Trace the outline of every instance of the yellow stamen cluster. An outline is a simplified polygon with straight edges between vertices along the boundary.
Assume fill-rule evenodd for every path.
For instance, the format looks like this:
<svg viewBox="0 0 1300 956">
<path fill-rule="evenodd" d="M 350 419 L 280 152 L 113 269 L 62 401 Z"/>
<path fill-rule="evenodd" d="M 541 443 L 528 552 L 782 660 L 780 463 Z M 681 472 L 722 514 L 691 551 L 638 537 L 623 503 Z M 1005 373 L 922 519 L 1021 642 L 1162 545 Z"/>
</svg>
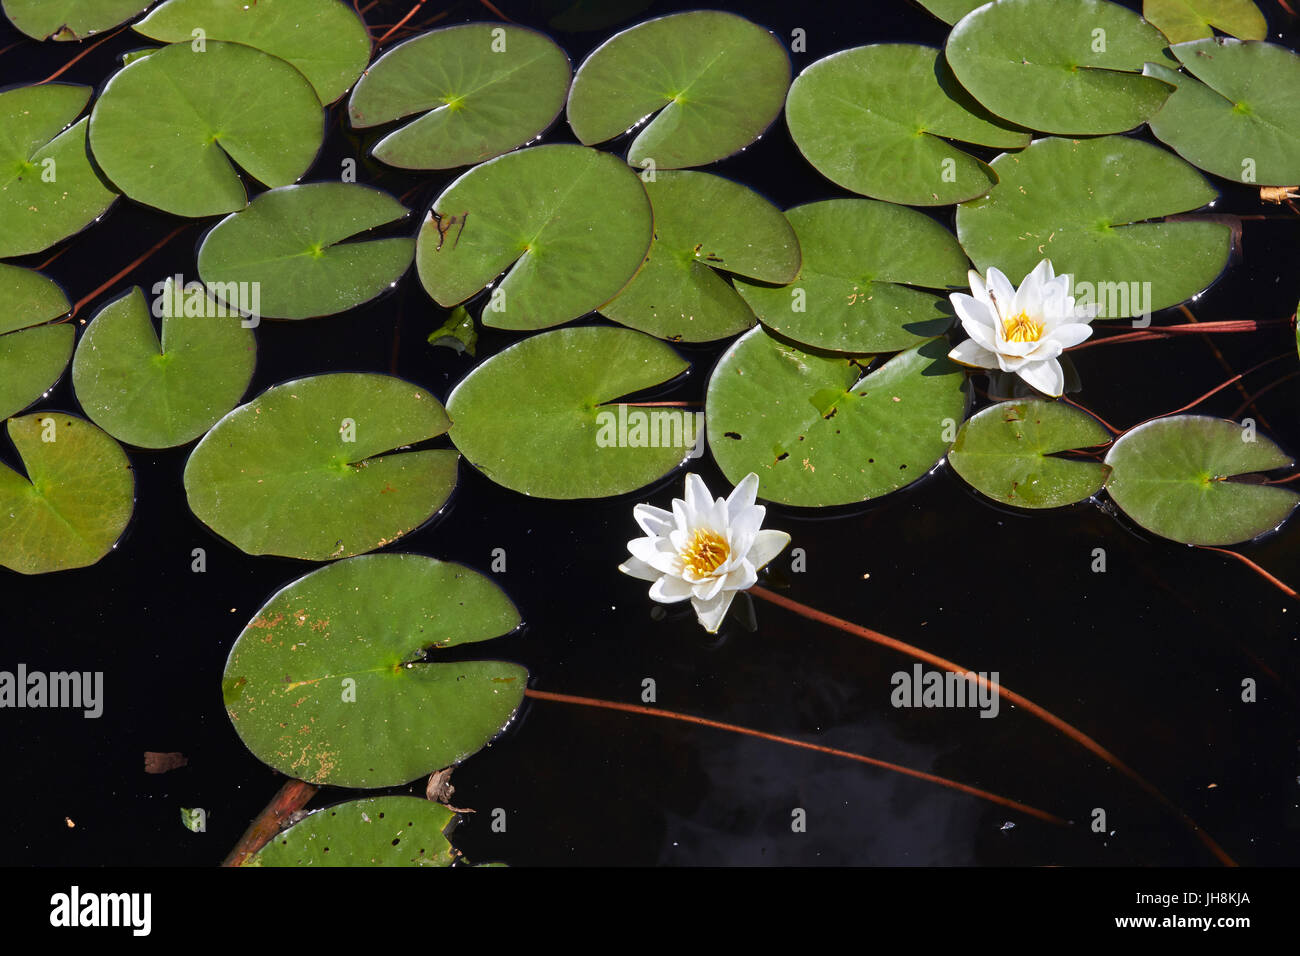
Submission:
<svg viewBox="0 0 1300 956">
<path fill-rule="evenodd" d="M 1011 318 L 1004 319 L 1002 325 L 1003 337 L 1006 342 L 1022 343 L 1035 342 L 1040 340 L 1044 326 L 1043 322 L 1029 317 L 1026 312 L 1022 312 Z"/>
<path fill-rule="evenodd" d="M 725 562 L 729 555 L 729 548 L 726 538 L 711 529 L 699 528 L 694 533 L 681 554 L 681 558 L 684 569 L 688 569 L 700 577 L 710 574 Z"/>
</svg>

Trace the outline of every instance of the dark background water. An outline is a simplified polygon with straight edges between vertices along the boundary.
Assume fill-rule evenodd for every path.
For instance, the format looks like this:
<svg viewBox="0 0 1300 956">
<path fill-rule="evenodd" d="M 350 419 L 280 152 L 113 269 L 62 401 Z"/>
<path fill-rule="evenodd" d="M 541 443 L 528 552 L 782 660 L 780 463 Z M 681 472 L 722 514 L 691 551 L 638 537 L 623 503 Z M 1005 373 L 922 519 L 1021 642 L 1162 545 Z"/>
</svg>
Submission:
<svg viewBox="0 0 1300 956">
<path fill-rule="evenodd" d="M 1213 864 L 1188 828 L 1132 783 L 1045 725 L 1006 706 L 994 721 L 970 711 L 894 710 L 889 676 L 911 660 L 758 601 L 755 633 L 730 621 L 714 639 L 677 607 L 660 616 L 641 583 L 618 574 L 637 500 L 664 505 L 681 492 L 682 471 L 634 495 L 592 502 L 539 502 L 496 486 L 462 461 L 459 485 L 445 513 L 389 550 L 419 552 L 489 570 L 493 548 L 507 549 L 507 572 L 496 577 L 523 611 L 526 628 L 492 645 L 492 654 L 526 664 L 538 689 L 638 702 L 643 678 L 655 679 L 660 706 L 871 755 L 1001 793 L 1079 822 L 1064 829 L 947 789 L 843 760 L 676 722 L 529 700 L 503 737 L 455 771 L 456 804 L 478 809 L 454 835 L 468 858 L 527 864 Z M 807 571 L 791 573 L 788 553 L 773 565 L 793 598 L 985 671 L 1089 733 L 1161 788 L 1243 864 L 1294 864 L 1300 851 L 1299 606 L 1233 559 L 1156 539 L 1091 502 L 1040 515 L 995 508 L 943 466 L 905 490 L 859 507 L 815 513 L 770 506 L 767 525 L 788 530 L 807 555 Z M 117 549 L 93 568 L 28 578 L 0 570 L 0 669 L 103 670 L 105 715 L 92 722 L 71 711 L 0 711 L 5 779 L 0 864 L 216 864 L 284 780 L 245 750 L 222 709 L 219 679 L 233 639 L 269 596 L 316 565 L 244 555 L 219 540 L 190 514 L 181 487 L 187 449 L 129 452 L 138 477 L 135 519 Z M 287 379 L 337 370 L 392 371 L 445 397 L 476 361 L 424 342 L 443 319 L 410 271 L 394 294 L 343 315 L 301 323 L 262 323 L 253 394 Z M 1077 355 L 1081 402 L 1121 428 L 1182 406 L 1229 376 L 1203 337 L 1089 349 Z M 1290 317 L 1299 294 L 1297 218 L 1284 207 L 1261 207 L 1255 191 L 1214 179 L 1223 197 L 1214 210 L 1269 216 L 1244 225 L 1244 254 L 1193 307 L 1201 320 Z M 852 4 L 728 3 L 786 40 L 797 27 L 807 31 L 807 52 L 792 55 L 795 72 L 839 49 L 888 40 L 942 45 L 948 27 L 902 0 Z M 75 302 L 174 228 L 178 220 L 123 200 L 47 268 Z M 844 195 L 803 162 L 780 119 L 755 146 L 709 169 L 752 186 L 781 207 Z M 336 103 L 325 148 L 305 181 L 336 178 L 343 158 L 357 158 L 360 180 L 408 197 L 406 232 L 455 173 L 403 174 L 363 158 L 374 137 L 351 134 Z M 1236 389 L 1223 390 L 1197 411 L 1251 416 L 1290 453 L 1300 452 L 1297 379 L 1271 389 L 1247 412 Z M 1278 326 L 1215 340 L 1233 371 L 1290 351 L 1246 383 L 1255 390 L 1297 369 L 1293 331 Z M 0 25 L 0 85 L 43 79 L 79 51 L 76 46 L 30 43 Z M 176 271 L 192 278 L 199 222 L 81 311 L 82 320 L 134 282 L 147 288 Z M 499 2 L 513 20 L 551 32 L 576 63 L 618 27 L 570 35 L 547 27 L 556 4 Z M 1299 524 L 1240 549 L 1292 585 L 1300 585 Z M 84 58 L 61 79 L 101 86 L 124 51 L 149 44 L 127 30 Z M 693 368 L 664 398 L 700 400 L 721 346 L 679 346 Z M 190 765 L 164 775 L 145 775 L 142 753 L 181 750 Z M 1264 0 L 1274 40 L 1295 48 L 1294 21 Z M 438 25 L 495 17 L 477 2 L 458 2 Z M 66 376 L 39 407 L 80 412 Z M 206 808 L 208 831 L 193 834 L 180 825 L 180 806 Z M 407 3 L 380 3 L 366 19 L 390 25 L 411 9 Z M 487 330 L 479 340 L 480 361 L 519 337 Z M 691 464 L 719 494 L 728 486 L 708 457 Z M 616 26 L 692 5 L 655 2 Z M 1240 701 L 1242 679 L 1258 681 L 1259 702 Z M 1107 834 L 1086 827 L 1096 807 L 1107 811 Z M 492 832 L 488 810 L 506 808 L 506 832 Z M 193 548 L 207 549 L 207 573 L 191 572 Z M 791 832 L 793 809 L 807 811 L 807 833 Z M 561 118 L 545 141 L 573 141 Z M 1096 547 L 1107 551 L 1106 573 L 1090 571 Z M 952 206 L 929 212 L 952 229 Z M 331 788 L 313 806 L 353 795 Z M 417 24 L 441 8 L 429 3 L 410 21 Z M 1155 316 L 1156 324 L 1184 321 L 1172 310 Z M 0 458 L 18 463 L 6 440 Z"/>
</svg>

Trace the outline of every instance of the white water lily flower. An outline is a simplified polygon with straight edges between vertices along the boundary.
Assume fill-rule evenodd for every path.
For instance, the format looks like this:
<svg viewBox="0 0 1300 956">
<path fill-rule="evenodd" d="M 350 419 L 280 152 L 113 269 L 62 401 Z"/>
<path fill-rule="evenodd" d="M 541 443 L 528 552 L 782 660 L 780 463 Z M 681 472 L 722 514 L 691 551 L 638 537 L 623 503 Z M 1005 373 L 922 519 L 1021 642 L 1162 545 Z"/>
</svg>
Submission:
<svg viewBox="0 0 1300 956">
<path fill-rule="evenodd" d="M 1048 396 L 1059 397 L 1064 391 L 1064 373 L 1057 358 L 1065 349 L 1084 342 L 1093 333 L 1090 324 L 1096 308 L 1077 306 L 1071 293 L 1072 279 L 1070 275 L 1055 276 L 1051 260 L 1043 259 L 1016 290 L 997 268 L 989 268 L 986 282 L 973 270 L 968 273 L 973 296 L 954 292 L 949 298 L 969 338 L 951 351 L 949 357 L 960 364 L 1015 373 L 1029 385 Z"/>
<path fill-rule="evenodd" d="M 703 480 L 693 473 L 686 476 L 685 499 L 673 499 L 671 512 L 642 503 L 634 508 L 634 518 L 647 535 L 627 543 L 631 558 L 618 568 L 625 573 L 653 583 L 649 597 L 664 604 L 690 600 L 702 626 L 710 633 L 716 633 L 736 593 L 754 586 L 758 571 L 775 557 L 791 540 L 786 532 L 760 529 L 766 508 L 755 504 L 759 478 L 752 472 L 738 484 L 727 499 L 713 499 Z"/>
</svg>

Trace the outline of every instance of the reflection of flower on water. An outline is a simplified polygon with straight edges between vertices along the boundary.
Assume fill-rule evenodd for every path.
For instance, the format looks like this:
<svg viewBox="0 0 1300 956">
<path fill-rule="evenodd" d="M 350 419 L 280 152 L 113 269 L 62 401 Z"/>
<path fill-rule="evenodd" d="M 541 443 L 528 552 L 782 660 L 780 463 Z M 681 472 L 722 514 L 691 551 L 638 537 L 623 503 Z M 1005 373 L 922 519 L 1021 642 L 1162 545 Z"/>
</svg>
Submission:
<svg viewBox="0 0 1300 956">
<path fill-rule="evenodd" d="M 1071 293 L 1072 277 L 1068 275 L 1055 276 L 1051 261 L 1044 258 L 1024 280 L 1019 289 L 1014 288 L 1004 274 L 994 267 L 988 270 L 987 283 L 973 270 L 968 273 L 973 296 L 954 292 L 949 298 L 969 338 L 953 349 L 948 357 L 964 365 L 1013 373 L 1046 396 L 1058 397 L 1064 392 L 1065 376 L 1058 358 L 1063 351 L 1086 340 L 1093 333 L 1089 324 L 1095 314 L 1095 307 L 1077 306 Z"/>
<path fill-rule="evenodd" d="M 690 600 L 702 626 L 711 633 L 716 633 L 736 593 L 754 586 L 758 572 L 791 541 L 786 532 L 760 529 L 766 508 L 755 504 L 759 477 L 752 472 L 739 483 L 727 499 L 713 499 L 701 478 L 688 473 L 685 485 L 685 499 L 673 499 L 671 512 L 642 503 L 634 508 L 634 518 L 647 535 L 627 543 L 631 558 L 618 568 L 625 573 L 653 583 L 649 597 L 664 604 Z"/>
</svg>

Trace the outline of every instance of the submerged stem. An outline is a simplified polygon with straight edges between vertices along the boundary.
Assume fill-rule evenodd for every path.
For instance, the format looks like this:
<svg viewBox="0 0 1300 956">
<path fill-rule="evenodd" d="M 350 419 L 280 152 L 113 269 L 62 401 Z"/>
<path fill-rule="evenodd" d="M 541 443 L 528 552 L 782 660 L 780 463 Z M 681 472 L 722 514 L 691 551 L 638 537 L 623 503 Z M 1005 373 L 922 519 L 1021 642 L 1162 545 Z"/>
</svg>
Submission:
<svg viewBox="0 0 1300 956">
<path fill-rule="evenodd" d="M 701 725 L 783 744 L 794 747 L 841 757 L 945 786 L 1028 814 L 1047 822 L 1059 825 L 1068 825 L 1068 821 L 1058 816 L 1012 799 L 943 777 L 855 753 L 688 714 L 607 700 L 554 693 L 526 688 L 525 696 L 538 699 L 658 717 Z"/>
<path fill-rule="evenodd" d="M 1236 866 L 1236 862 L 1184 811 L 1163 795 L 1161 791 L 1092 738 L 1042 707 L 1000 684 L 995 685 L 977 673 L 974 680 L 981 686 L 992 687 L 1011 704 L 1021 707 L 1067 736 L 1132 780 L 1180 818 L 1223 865 Z M 971 673 L 967 668 L 894 638 L 815 609 L 760 586 L 749 588 L 750 594 L 807 618 L 865 639 L 951 672 L 964 675 Z"/>
</svg>

